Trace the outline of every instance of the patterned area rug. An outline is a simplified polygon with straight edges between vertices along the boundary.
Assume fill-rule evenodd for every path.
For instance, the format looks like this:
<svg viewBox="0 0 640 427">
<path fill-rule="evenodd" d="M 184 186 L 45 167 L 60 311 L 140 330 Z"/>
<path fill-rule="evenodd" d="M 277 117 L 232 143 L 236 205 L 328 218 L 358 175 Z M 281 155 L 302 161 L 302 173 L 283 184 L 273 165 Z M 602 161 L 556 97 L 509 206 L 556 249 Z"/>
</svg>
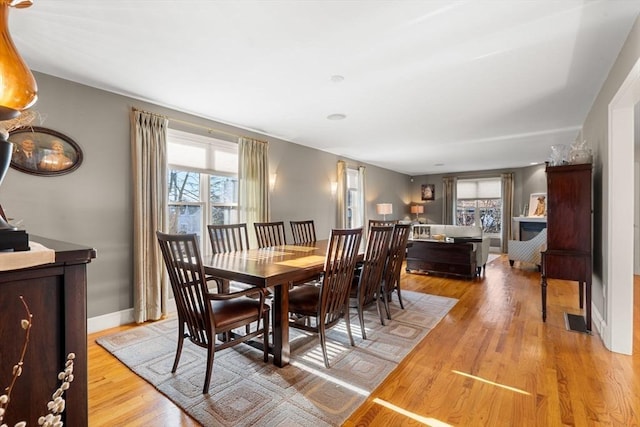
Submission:
<svg viewBox="0 0 640 427">
<path fill-rule="evenodd" d="M 180 363 L 175 374 L 170 373 L 175 353 L 177 329 L 175 318 L 169 319 L 100 338 L 98 343 L 136 373 L 154 386 L 200 423 L 206 426 L 279 426 L 290 425 L 333 426 L 342 424 L 350 415 L 429 331 L 443 318 L 456 303 L 456 299 L 406 291 L 402 293 L 405 310 L 400 310 L 395 294 L 392 304 L 392 320 L 381 326 L 374 304 L 366 313 L 367 340 L 362 340 L 357 314 L 351 316 L 352 333 L 357 346 L 350 347 L 344 321 L 331 329 L 327 340 L 331 369 L 324 368 L 321 348 L 317 336 L 290 328 L 291 364 L 283 369 L 262 361 L 262 352 L 244 344 L 215 353 L 211 387 L 208 395 L 202 395 L 206 350 L 185 341 Z"/>
</svg>

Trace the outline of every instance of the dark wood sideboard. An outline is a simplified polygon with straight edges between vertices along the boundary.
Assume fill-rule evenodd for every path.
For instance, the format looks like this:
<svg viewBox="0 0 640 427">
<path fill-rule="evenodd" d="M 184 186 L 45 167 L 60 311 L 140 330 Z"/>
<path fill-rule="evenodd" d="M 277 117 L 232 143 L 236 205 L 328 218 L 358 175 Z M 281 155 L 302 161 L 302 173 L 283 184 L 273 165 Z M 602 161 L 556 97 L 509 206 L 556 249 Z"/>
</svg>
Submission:
<svg viewBox="0 0 640 427">
<path fill-rule="evenodd" d="M 406 267 L 407 271 L 422 271 L 432 273 L 447 274 L 464 276 L 468 278 L 473 278 L 477 275 L 476 254 L 472 243 L 450 243 L 441 241 L 415 239 L 411 241 L 407 248 L 406 261 Z"/>
<path fill-rule="evenodd" d="M 55 263 L 15 270 L 0 271 L 0 388 L 4 389 L 10 384 L 12 367 L 19 359 L 24 340 L 24 333 L 19 322 L 27 316 L 19 297 L 23 296 L 33 316 L 30 340 L 24 361 L 23 375 L 17 379 L 4 422 L 11 426 L 20 421 L 26 421 L 28 426 L 37 425 L 37 418 L 48 413 L 46 405 L 54 391 L 59 387 L 58 372 L 63 370 L 67 354 L 73 352 L 76 356 L 74 364 L 74 380 L 65 395 L 66 408 L 63 414 L 64 424 L 68 426 L 88 426 L 87 333 L 86 296 L 86 264 L 96 257 L 96 251 L 92 248 L 34 236 L 29 239 L 56 251 Z"/>
</svg>

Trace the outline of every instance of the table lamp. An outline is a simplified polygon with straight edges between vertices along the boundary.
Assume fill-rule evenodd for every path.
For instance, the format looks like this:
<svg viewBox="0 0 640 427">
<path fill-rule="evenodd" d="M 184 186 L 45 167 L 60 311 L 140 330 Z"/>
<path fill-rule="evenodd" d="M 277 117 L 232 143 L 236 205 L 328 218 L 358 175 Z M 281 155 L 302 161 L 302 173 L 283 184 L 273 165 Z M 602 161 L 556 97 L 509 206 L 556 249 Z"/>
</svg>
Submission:
<svg viewBox="0 0 640 427">
<path fill-rule="evenodd" d="M 424 213 L 424 206 L 422 205 L 412 205 L 410 208 L 411 213 L 416 214 L 416 221 L 419 221 L 419 214 L 420 214 Z"/>
<path fill-rule="evenodd" d="M 376 205 L 376 210 L 377 214 L 382 215 L 383 215 L 383 220 L 386 221 L 386 215 L 388 214 L 392 214 L 393 212 L 392 204 L 390 203 L 381 203 Z"/>
<path fill-rule="evenodd" d="M 34 78 L 30 70 L 17 51 L 9 34 L 8 21 L 9 7 L 23 8 L 28 7 L 32 4 L 32 0 L 0 0 L 0 185 L 5 176 L 11 161 L 13 146 L 8 140 L 9 132 L 15 128 L 16 124 L 20 124 L 20 116 L 22 111 L 32 106 L 37 101 L 37 86 Z M 0 250 L 7 250 L 11 249 L 15 251 L 29 250 L 28 241 L 28 235 L 10 224 L 0 215 Z"/>
</svg>

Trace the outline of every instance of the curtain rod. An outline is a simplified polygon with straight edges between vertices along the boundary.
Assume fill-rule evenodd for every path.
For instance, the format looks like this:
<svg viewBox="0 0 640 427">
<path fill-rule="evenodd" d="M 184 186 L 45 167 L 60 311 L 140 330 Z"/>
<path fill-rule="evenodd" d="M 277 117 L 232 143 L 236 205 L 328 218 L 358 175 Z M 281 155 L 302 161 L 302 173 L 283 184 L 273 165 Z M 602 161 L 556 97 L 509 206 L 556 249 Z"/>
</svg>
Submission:
<svg viewBox="0 0 640 427">
<path fill-rule="evenodd" d="M 210 133 L 217 133 L 238 138 L 246 138 L 253 139 L 246 136 L 230 132 L 199 124 L 187 121 L 174 118 L 169 116 L 156 113 L 144 110 L 134 107 L 131 108 L 136 111 L 158 116 L 162 117 L 168 120 L 173 122 L 182 124 L 203 129 Z M 263 140 L 259 142 L 264 142 Z"/>
</svg>

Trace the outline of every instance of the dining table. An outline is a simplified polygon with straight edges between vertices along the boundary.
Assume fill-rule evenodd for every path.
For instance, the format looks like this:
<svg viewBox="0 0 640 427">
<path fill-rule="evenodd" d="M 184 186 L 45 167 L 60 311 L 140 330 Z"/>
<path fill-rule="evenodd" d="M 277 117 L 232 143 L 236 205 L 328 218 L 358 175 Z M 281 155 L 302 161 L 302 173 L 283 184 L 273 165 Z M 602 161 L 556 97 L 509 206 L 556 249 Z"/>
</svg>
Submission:
<svg viewBox="0 0 640 427">
<path fill-rule="evenodd" d="M 289 334 L 289 287 L 295 283 L 299 283 L 316 278 L 323 272 L 327 247 L 330 240 L 320 240 L 315 242 L 295 245 L 283 245 L 264 248 L 214 254 L 203 254 L 204 273 L 215 277 L 240 282 L 262 288 L 268 288 L 273 291 L 272 310 L 272 323 L 273 341 L 270 347 L 270 351 L 273 355 L 273 363 L 279 367 L 285 367 L 289 362 L 290 353 Z"/>
</svg>

